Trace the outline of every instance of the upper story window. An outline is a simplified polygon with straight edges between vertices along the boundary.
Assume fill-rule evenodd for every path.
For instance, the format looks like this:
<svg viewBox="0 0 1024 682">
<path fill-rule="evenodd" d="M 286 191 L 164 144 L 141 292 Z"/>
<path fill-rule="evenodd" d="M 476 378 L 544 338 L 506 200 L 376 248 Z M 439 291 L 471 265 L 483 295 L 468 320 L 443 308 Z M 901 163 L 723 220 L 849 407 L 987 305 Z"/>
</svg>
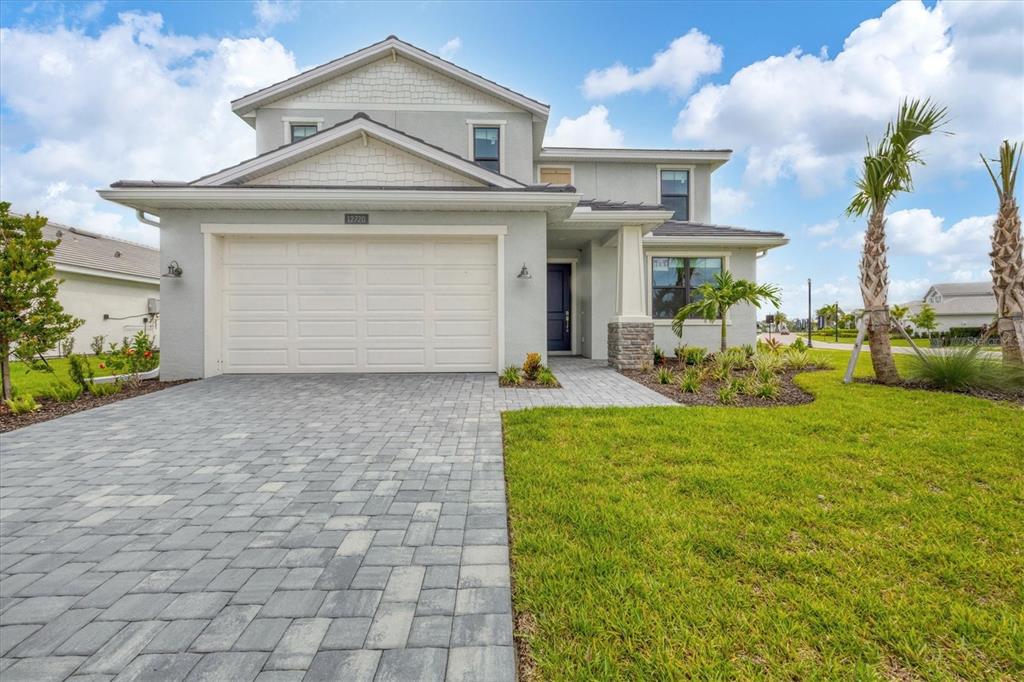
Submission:
<svg viewBox="0 0 1024 682">
<path fill-rule="evenodd" d="M 689 182 L 690 174 L 689 170 L 660 170 L 660 203 L 673 211 L 673 220 L 688 221 L 690 216 L 689 205 Z"/>
<path fill-rule="evenodd" d="M 651 256 L 652 289 L 651 302 L 652 315 L 653 319 L 673 319 L 681 307 L 700 299 L 700 295 L 695 289 L 704 283 L 712 281 L 715 275 L 723 271 L 723 258 L 693 257 Z"/>
<path fill-rule="evenodd" d="M 541 184 L 564 185 L 572 185 L 572 168 L 568 167 L 545 166 L 538 169 L 538 179 Z"/>
<path fill-rule="evenodd" d="M 316 134 L 318 131 L 318 126 L 314 123 L 290 123 L 290 142 L 296 142 Z"/>
<path fill-rule="evenodd" d="M 495 172 L 500 172 L 500 127 L 494 126 L 475 126 L 473 130 L 473 161 L 482 167 Z"/>
</svg>

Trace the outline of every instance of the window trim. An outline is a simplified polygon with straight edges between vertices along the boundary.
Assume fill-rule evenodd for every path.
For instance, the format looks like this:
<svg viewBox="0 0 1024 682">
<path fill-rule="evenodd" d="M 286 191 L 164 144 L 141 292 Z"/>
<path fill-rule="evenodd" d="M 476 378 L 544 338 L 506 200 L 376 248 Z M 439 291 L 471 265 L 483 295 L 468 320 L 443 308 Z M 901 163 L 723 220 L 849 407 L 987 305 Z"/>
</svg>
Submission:
<svg viewBox="0 0 1024 682">
<path fill-rule="evenodd" d="M 541 182 L 541 171 L 544 169 L 569 169 L 570 178 L 569 185 L 575 186 L 575 164 L 563 163 L 550 163 L 548 164 L 538 164 L 536 167 L 536 181 L 539 185 Z"/>
<path fill-rule="evenodd" d="M 731 251 L 662 250 L 645 250 L 646 283 L 645 294 L 647 315 L 651 317 L 655 326 L 671 326 L 673 319 L 659 319 L 653 317 L 653 257 L 710 258 L 722 258 L 722 272 L 730 271 Z M 720 326 L 721 320 L 690 319 L 685 322 L 687 326 Z M 726 313 L 726 326 L 732 326 L 731 314 Z"/>
<path fill-rule="evenodd" d="M 291 134 L 291 127 L 293 124 L 304 125 L 316 125 L 318 133 L 323 130 L 324 118 L 282 116 L 283 143 L 287 145 L 292 143 Z"/>
<path fill-rule="evenodd" d="M 660 164 L 656 166 L 656 187 L 658 204 L 662 203 L 661 180 L 662 171 L 688 171 L 688 181 L 687 185 L 688 189 L 688 215 L 687 220 L 682 222 L 694 222 L 693 218 L 695 213 L 694 206 L 694 194 L 693 187 L 696 165 L 666 164 Z"/>
<path fill-rule="evenodd" d="M 499 167 L 497 172 L 502 175 L 506 174 L 506 150 L 507 146 L 506 139 L 506 120 L 497 120 L 467 119 L 467 160 L 475 164 L 474 133 L 475 128 L 499 128 L 499 146 L 498 157 Z"/>
</svg>

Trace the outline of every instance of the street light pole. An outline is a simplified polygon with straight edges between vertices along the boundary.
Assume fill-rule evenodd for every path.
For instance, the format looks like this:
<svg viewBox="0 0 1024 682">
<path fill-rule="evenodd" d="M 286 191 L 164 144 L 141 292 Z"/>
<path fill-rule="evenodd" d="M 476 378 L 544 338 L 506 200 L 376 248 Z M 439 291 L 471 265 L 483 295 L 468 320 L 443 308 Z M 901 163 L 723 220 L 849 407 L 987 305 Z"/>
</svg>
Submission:
<svg viewBox="0 0 1024 682">
<path fill-rule="evenodd" d="M 808 307 L 807 337 L 808 344 L 808 348 L 812 347 L 811 317 L 812 313 L 811 284 L 811 278 L 808 278 L 807 283 Z"/>
<path fill-rule="evenodd" d="M 839 308 L 838 301 L 836 301 L 835 306 L 835 341 L 838 345 L 839 339 Z"/>
</svg>

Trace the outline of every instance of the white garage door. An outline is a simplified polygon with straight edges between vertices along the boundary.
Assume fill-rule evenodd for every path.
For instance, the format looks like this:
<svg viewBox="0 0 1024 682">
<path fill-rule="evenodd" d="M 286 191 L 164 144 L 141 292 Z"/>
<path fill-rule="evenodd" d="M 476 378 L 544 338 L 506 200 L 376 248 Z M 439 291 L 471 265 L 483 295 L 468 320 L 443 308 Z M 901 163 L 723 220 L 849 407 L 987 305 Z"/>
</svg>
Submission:
<svg viewBox="0 0 1024 682">
<path fill-rule="evenodd" d="M 223 245 L 223 369 L 226 373 L 495 371 L 497 363 L 497 309 L 496 240 L 492 238 L 369 238 L 365 237 L 290 239 L 253 238 L 226 238 Z"/>
</svg>

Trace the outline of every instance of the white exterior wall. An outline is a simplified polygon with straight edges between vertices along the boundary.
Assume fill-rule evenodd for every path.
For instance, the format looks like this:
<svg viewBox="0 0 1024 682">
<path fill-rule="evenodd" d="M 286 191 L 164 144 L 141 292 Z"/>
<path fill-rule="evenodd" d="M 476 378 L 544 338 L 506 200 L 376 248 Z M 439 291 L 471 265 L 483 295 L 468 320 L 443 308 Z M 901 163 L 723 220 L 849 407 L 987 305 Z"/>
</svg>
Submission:
<svg viewBox="0 0 1024 682">
<path fill-rule="evenodd" d="M 691 169 L 690 206 L 690 219 L 695 222 L 711 222 L 710 190 L 711 184 L 711 164 L 670 164 L 647 162 L 574 162 L 542 161 L 539 166 L 573 166 L 573 184 L 582 196 L 593 199 L 657 204 L 659 200 L 659 168 Z"/>
<path fill-rule="evenodd" d="M 341 214 L 329 211 L 186 210 L 166 210 L 161 213 L 161 257 L 163 269 L 170 260 L 177 260 L 183 270 L 182 278 L 165 281 L 162 292 L 162 315 L 165 330 L 161 352 L 161 376 L 167 380 L 205 376 L 204 333 L 204 237 L 200 227 L 202 223 L 269 224 L 340 224 Z M 546 336 L 545 277 L 539 276 L 544 270 L 547 256 L 546 239 L 546 215 L 542 213 L 452 212 L 369 212 L 370 225 L 505 225 L 508 231 L 504 238 L 505 354 L 499 365 L 521 364 L 527 352 L 540 352 L 546 357 Z M 521 280 L 517 276 L 524 261 L 534 275 L 533 279 Z"/>
<path fill-rule="evenodd" d="M 58 299 L 66 312 L 85 321 L 73 334 L 75 341 L 74 350 L 78 353 L 91 353 L 89 345 L 94 336 L 105 335 L 105 348 L 112 342 L 120 343 L 124 336 L 131 336 L 143 328 L 159 344 L 159 318 L 152 323 L 148 322 L 147 308 L 148 298 L 160 299 L 160 285 L 63 271 L 58 268 L 58 277 L 64 280 L 59 286 Z M 114 317 L 131 317 L 123 320 L 102 319 L 105 314 Z"/>
</svg>

